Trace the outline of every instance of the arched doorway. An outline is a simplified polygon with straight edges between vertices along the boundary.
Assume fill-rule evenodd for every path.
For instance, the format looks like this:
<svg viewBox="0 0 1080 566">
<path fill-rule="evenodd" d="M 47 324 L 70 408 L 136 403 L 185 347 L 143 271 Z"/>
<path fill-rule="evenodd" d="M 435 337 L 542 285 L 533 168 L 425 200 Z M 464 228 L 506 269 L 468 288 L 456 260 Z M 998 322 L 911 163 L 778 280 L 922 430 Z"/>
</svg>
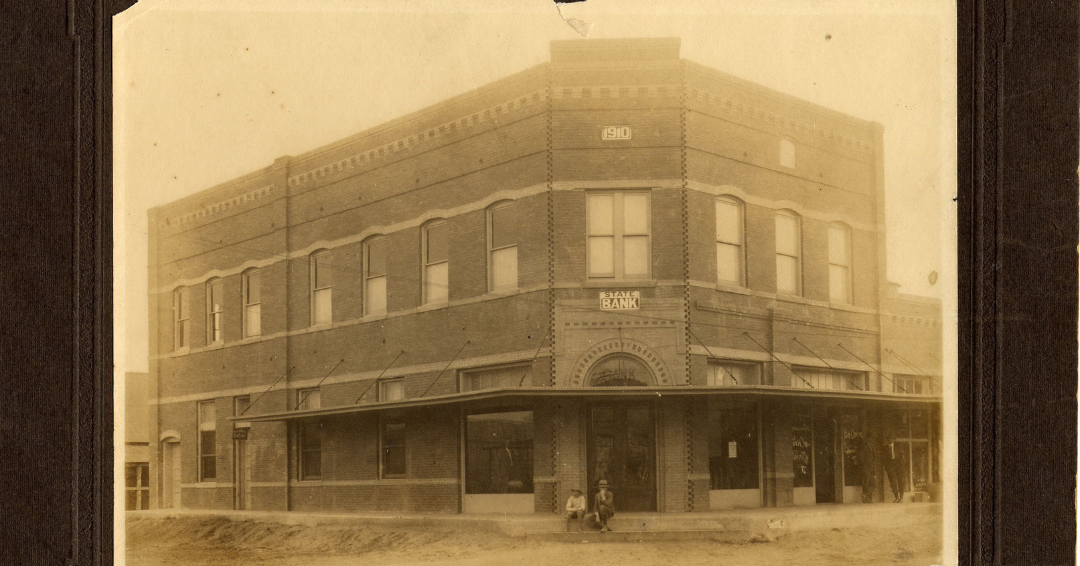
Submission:
<svg viewBox="0 0 1080 566">
<path fill-rule="evenodd" d="M 162 456 L 162 475 L 161 508 L 172 509 L 181 509 L 181 445 L 178 435 L 169 435 L 161 442 Z"/>
<path fill-rule="evenodd" d="M 656 429 L 654 406 L 649 402 L 605 400 L 592 403 L 587 412 L 587 472 L 590 500 L 596 495 L 598 482 L 605 479 L 616 498 L 616 508 L 625 511 L 653 511 L 657 510 Z M 654 385 L 655 379 L 648 365 L 634 355 L 617 353 L 600 358 L 588 371 L 585 382 L 589 387 L 642 387 Z"/>
</svg>

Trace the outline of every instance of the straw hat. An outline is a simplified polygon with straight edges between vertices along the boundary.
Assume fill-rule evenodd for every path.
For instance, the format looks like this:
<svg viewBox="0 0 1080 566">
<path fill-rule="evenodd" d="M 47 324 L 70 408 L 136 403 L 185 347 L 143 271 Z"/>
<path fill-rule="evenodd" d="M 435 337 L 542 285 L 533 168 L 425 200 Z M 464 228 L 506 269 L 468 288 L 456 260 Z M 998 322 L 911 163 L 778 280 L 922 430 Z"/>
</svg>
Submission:
<svg viewBox="0 0 1080 566">
<path fill-rule="evenodd" d="M 606 480 L 600 480 L 598 484 L 598 487 L 608 487 L 608 484 Z"/>
</svg>

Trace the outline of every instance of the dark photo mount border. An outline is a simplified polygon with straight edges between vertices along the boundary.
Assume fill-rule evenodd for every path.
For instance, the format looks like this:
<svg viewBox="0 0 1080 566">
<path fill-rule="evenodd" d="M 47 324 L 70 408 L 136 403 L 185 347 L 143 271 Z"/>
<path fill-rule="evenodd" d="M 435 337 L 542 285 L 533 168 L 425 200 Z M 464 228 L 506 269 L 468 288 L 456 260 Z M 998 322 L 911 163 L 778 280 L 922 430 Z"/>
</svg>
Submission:
<svg viewBox="0 0 1080 566">
<path fill-rule="evenodd" d="M 960 560 L 962 564 L 1074 564 L 1076 451 L 1078 130 L 1080 124 L 1078 12 L 1074 4 L 967 0 L 958 2 L 958 98 L 959 332 Z M 133 0 L 46 2 L 0 0 L 0 183 L 0 298 L 0 400 L 0 553 L 0 564 L 112 564 L 112 319 L 111 16 L 134 4 Z"/>
</svg>

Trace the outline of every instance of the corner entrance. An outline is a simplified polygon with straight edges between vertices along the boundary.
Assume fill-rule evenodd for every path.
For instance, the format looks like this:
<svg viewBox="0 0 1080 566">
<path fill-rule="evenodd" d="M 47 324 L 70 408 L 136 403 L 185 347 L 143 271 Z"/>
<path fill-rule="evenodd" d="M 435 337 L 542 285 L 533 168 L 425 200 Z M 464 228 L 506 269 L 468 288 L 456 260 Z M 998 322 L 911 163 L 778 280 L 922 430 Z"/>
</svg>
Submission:
<svg viewBox="0 0 1080 566">
<path fill-rule="evenodd" d="M 615 498 L 615 510 L 623 512 L 657 511 L 656 462 L 656 435 L 654 410 L 650 404 L 597 404 L 588 409 L 587 434 L 588 496 L 590 510 L 597 491 L 597 485 L 600 480 L 606 480 Z"/>
</svg>

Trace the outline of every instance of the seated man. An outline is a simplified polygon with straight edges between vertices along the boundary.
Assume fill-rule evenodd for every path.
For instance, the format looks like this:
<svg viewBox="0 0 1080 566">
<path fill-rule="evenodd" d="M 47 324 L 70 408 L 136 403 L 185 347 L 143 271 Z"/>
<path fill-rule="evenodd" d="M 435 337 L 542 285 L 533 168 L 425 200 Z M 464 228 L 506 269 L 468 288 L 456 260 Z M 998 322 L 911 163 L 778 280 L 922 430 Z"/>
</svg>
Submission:
<svg viewBox="0 0 1080 566">
<path fill-rule="evenodd" d="M 599 491 L 595 497 L 595 516 L 602 532 L 611 530 L 608 526 L 608 519 L 614 515 L 615 511 L 613 502 L 614 498 L 612 492 L 608 491 L 608 484 L 606 480 L 600 480 L 598 485 Z"/>
<path fill-rule="evenodd" d="M 581 520 L 586 516 L 586 500 L 581 490 L 577 489 L 572 489 L 572 495 L 568 499 L 566 506 L 566 530 L 570 531 L 570 522 L 573 518 L 577 520 L 576 527 L 579 532 L 581 529 Z"/>
</svg>

